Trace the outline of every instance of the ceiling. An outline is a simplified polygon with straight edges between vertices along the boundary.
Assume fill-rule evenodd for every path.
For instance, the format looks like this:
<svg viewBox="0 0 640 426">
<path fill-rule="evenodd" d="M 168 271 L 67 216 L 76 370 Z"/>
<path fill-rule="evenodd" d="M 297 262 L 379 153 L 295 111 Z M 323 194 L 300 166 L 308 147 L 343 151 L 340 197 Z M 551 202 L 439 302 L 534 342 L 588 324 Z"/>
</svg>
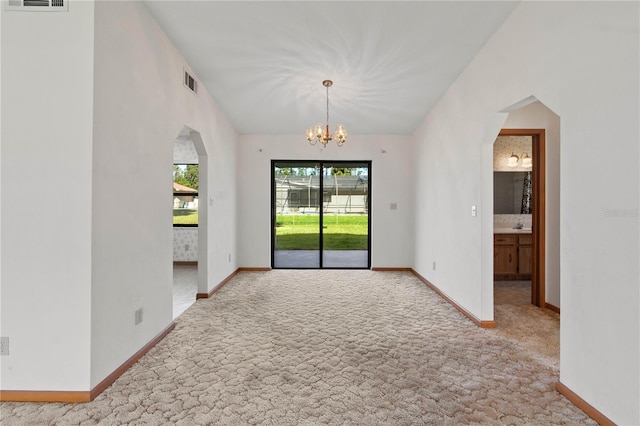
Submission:
<svg viewBox="0 0 640 426">
<path fill-rule="evenodd" d="M 326 89 L 321 85 L 324 79 L 335 81 L 329 91 L 331 128 L 343 123 L 350 134 L 411 134 L 438 100 L 517 5 L 518 1 L 335 1 L 168 1 L 153 0 L 144 2 L 152 14 L 180 51 L 202 85 L 207 88 L 240 134 L 303 134 L 307 128 L 326 121 Z"/>
</svg>

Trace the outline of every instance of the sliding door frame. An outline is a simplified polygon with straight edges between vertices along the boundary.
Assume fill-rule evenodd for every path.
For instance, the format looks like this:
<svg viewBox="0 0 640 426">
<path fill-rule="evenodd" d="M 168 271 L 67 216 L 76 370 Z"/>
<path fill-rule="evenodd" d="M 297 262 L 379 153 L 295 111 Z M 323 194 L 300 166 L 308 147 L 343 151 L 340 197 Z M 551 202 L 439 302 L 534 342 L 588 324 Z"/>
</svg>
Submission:
<svg viewBox="0 0 640 426">
<path fill-rule="evenodd" d="M 276 241 L 276 223 L 277 213 L 275 184 L 275 171 L 276 165 L 290 164 L 295 167 L 301 164 L 308 164 L 319 169 L 319 220 L 319 246 L 318 250 L 319 262 L 319 267 L 295 267 L 290 269 L 371 269 L 371 192 L 372 194 L 371 177 L 372 160 L 356 160 L 352 161 L 346 160 L 271 160 L 271 181 L 270 185 L 271 197 L 271 268 L 276 269 L 275 263 Z M 327 267 L 323 265 L 324 242 L 323 238 L 324 206 L 324 173 L 325 164 L 329 164 L 333 166 L 338 166 L 342 164 L 346 166 L 354 164 L 364 164 L 368 168 L 366 205 L 367 211 L 367 267 Z"/>
</svg>

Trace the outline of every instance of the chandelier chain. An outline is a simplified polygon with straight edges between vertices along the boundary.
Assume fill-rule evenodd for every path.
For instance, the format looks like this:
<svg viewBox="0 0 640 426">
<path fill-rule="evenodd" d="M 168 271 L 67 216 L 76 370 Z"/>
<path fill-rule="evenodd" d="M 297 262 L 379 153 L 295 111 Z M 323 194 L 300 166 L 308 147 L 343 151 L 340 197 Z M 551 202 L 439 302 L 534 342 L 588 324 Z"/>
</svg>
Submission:
<svg viewBox="0 0 640 426">
<path fill-rule="evenodd" d="M 326 122 L 328 126 L 329 124 L 329 87 L 327 84 L 326 89 Z"/>
</svg>

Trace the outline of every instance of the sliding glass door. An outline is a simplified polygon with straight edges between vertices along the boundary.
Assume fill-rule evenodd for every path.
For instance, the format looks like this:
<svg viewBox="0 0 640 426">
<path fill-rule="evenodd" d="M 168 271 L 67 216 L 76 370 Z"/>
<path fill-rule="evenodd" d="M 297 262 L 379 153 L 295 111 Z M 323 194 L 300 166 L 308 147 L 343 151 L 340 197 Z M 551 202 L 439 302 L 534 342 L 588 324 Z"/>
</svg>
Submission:
<svg viewBox="0 0 640 426">
<path fill-rule="evenodd" d="M 320 268 L 320 225 L 322 205 L 321 200 L 321 170 L 319 164 L 306 162 L 273 162 L 272 197 L 272 227 L 273 231 L 272 240 L 272 268 Z"/>
<path fill-rule="evenodd" d="M 323 164 L 324 169 L 323 180 L 324 205 L 322 215 L 322 266 L 328 268 L 369 268 L 369 163 L 354 163 L 328 162 Z"/>
<path fill-rule="evenodd" d="M 369 269 L 370 263 L 370 162 L 356 162 L 272 161 L 272 268 L 346 268 Z"/>
</svg>

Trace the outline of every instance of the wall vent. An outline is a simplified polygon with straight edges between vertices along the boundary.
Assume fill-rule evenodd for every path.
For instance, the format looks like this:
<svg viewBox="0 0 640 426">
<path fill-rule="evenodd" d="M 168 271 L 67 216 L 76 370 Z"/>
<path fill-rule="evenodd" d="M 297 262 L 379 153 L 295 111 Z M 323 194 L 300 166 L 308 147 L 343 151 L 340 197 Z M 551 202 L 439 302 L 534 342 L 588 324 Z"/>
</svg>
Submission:
<svg viewBox="0 0 640 426">
<path fill-rule="evenodd" d="M 8 0 L 3 2 L 5 11 L 64 11 L 68 11 L 68 0 Z"/>
<path fill-rule="evenodd" d="M 184 86 L 192 92 L 197 94 L 198 84 L 194 77 L 191 75 L 185 69 L 184 74 Z"/>
</svg>

